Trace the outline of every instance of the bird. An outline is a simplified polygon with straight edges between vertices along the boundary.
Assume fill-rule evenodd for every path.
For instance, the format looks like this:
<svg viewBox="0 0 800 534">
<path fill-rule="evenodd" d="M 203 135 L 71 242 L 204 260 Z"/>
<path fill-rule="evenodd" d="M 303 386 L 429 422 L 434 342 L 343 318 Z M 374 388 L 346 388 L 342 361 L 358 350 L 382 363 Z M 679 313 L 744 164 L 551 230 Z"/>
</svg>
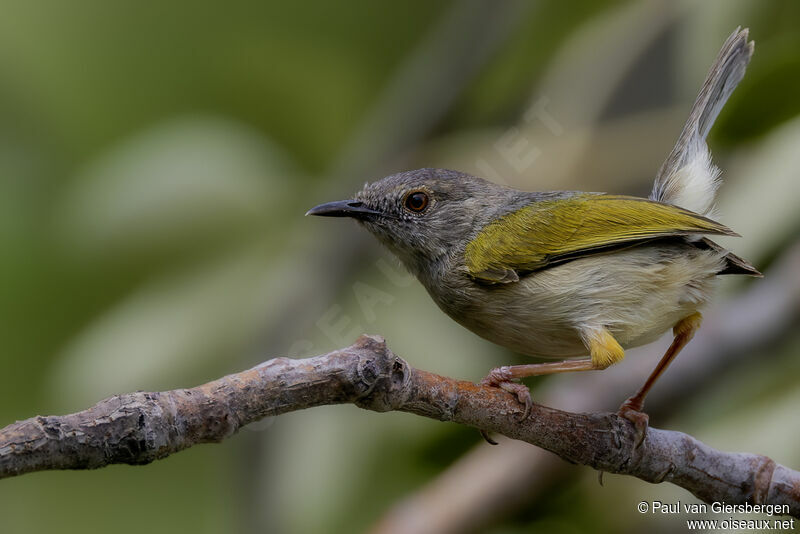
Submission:
<svg viewBox="0 0 800 534">
<path fill-rule="evenodd" d="M 523 418 L 530 414 L 531 394 L 520 378 L 574 371 L 602 370 L 623 360 L 626 349 L 653 342 L 672 328 L 673 341 L 643 386 L 620 405 L 619 414 L 634 424 L 637 446 L 645 438 L 649 418 L 644 411 L 645 397 L 666 368 L 691 339 L 702 323 L 701 309 L 711 300 L 717 276 L 729 274 L 763 276 L 752 264 L 711 240 L 708 236 L 739 236 L 720 221 L 714 204 L 721 172 L 712 161 L 706 138 L 718 114 L 742 78 L 755 48 L 746 29 L 737 28 L 725 41 L 704 82 L 675 145 L 658 172 L 649 198 L 579 191 L 524 192 L 455 170 L 429 168 L 400 172 L 365 185 L 352 199 L 321 204 L 308 211 L 307 215 L 353 218 L 385 245 L 422 284 L 438 307 L 455 321 L 481 337 L 523 355 L 556 361 L 496 367 L 480 383 L 504 389 L 524 404 Z"/>
</svg>

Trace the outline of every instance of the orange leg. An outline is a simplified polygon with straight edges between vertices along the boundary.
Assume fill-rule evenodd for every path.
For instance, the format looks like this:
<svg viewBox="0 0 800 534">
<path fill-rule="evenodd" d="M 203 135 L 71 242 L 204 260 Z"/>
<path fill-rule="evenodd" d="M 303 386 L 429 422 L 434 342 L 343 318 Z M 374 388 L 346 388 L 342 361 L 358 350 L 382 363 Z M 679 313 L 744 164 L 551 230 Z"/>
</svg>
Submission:
<svg viewBox="0 0 800 534">
<path fill-rule="evenodd" d="M 598 369 L 590 359 L 510 366 L 504 366 L 492 369 L 486 377 L 479 384 L 500 388 L 514 395 L 525 408 L 521 420 L 526 419 L 530 413 L 533 402 L 528 387 L 523 384 L 513 381 L 521 378 L 566 372 L 592 370 Z M 491 443 L 493 441 L 486 439 Z"/>
<path fill-rule="evenodd" d="M 492 369 L 479 384 L 500 388 L 514 395 L 520 403 L 524 405 L 524 410 L 520 420 L 525 420 L 530 414 L 533 403 L 529 388 L 523 384 L 513 381 L 521 378 L 567 372 L 593 370 L 599 369 L 591 359 L 581 359 L 556 362 L 510 366 L 504 366 Z M 490 445 L 497 445 L 497 442 L 492 439 L 486 431 L 480 430 L 482 436 Z"/>
<path fill-rule="evenodd" d="M 702 322 L 702 315 L 698 311 L 678 322 L 673 329 L 674 338 L 672 343 L 642 387 L 622 404 L 618 413 L 636 425 L 637 432 L 635 446 L 640 445 L 645 436 L 648 423 L 648 416 L 643 411 L 645 397 L 660 376 L 674 359 L 693 337 Z"/>
</svg>

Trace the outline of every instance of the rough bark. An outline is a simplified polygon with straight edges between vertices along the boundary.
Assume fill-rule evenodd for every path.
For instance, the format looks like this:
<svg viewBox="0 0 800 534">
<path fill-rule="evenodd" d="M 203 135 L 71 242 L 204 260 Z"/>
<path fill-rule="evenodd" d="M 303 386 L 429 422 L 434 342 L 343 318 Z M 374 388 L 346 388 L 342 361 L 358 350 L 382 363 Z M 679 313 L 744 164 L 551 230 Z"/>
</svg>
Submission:
<svg viewBox="0 0 800 534">
<path fill-rule="evenodd" d="M 630 475 L 654 483 L 668 481 L 685 488 L 704 501 L 787 505 L 789 514 L 800 517 L 800 474 L 758 454 L 720 452 L 685 434 L 650 428 L 642 445 L 635 449 L 633 425 L 613 413 L 570 413 L 535 404 L 529 417 L 521 421 L 521 406 L 503 390 L 435 375 L 412 367 L 391 352 L 380 337 L 362 336 L 353 346 L 313 358 L 298 360 L 277 358 L 240 373 L 230 375 L 197 387 L 163 392 L 140 392 L 113 396 L 84 411 L 64 416 L 36 417 L 11 424 L 0 431 L 0 478 L 47 469 L 93 469 L 114 463 L 145 464 L 196 444 L 222 441 L 247 424 L 265 417 L 316 406 L 347 403 L 378 412 L 399 410 L 443 421 L 452 421 L 525 441 L 548 450 L 569 461 L 604 471 Z"/>
</svg>

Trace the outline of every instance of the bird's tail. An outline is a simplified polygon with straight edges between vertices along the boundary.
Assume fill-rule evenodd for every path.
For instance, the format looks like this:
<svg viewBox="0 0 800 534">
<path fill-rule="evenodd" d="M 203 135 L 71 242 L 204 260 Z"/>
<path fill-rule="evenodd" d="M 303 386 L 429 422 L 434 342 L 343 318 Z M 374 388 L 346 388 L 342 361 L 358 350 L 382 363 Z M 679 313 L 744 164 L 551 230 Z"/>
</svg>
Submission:
<svg viewBox="0 0 800 534">
<path fill-rule="evenodd" d="M 676 205 L 714 219 L 715 193 L 719 185 L 720 170 L 714 165 L 705 140 L 717 116 L 731 94 L 743 77 L 755 44 L 747 41 L 748 29 L 737 28 L 725 42 L 710 70 L 675 146 L 658 172 L 650 199 Z"/>
</svg>

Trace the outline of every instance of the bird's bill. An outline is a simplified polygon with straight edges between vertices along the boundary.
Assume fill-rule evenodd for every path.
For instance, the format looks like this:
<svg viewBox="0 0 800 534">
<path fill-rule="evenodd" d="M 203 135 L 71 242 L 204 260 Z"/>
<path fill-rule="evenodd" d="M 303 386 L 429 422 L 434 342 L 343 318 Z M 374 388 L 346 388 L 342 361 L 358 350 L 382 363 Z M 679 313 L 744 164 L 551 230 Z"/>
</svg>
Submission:
<svg viewBox="0 0 800 534">
<path fill-rule="evenodd" d="M 372 215 L 380 215 L 381 212 L 371 209 L 363 205 L 362 201 L 352 200 L 343 200 L 339 201 L 330 202 L 319 205 L 309 210 L 306 215 L 337 217 L 344 217 L 363 218 Z"/>
</svg>

